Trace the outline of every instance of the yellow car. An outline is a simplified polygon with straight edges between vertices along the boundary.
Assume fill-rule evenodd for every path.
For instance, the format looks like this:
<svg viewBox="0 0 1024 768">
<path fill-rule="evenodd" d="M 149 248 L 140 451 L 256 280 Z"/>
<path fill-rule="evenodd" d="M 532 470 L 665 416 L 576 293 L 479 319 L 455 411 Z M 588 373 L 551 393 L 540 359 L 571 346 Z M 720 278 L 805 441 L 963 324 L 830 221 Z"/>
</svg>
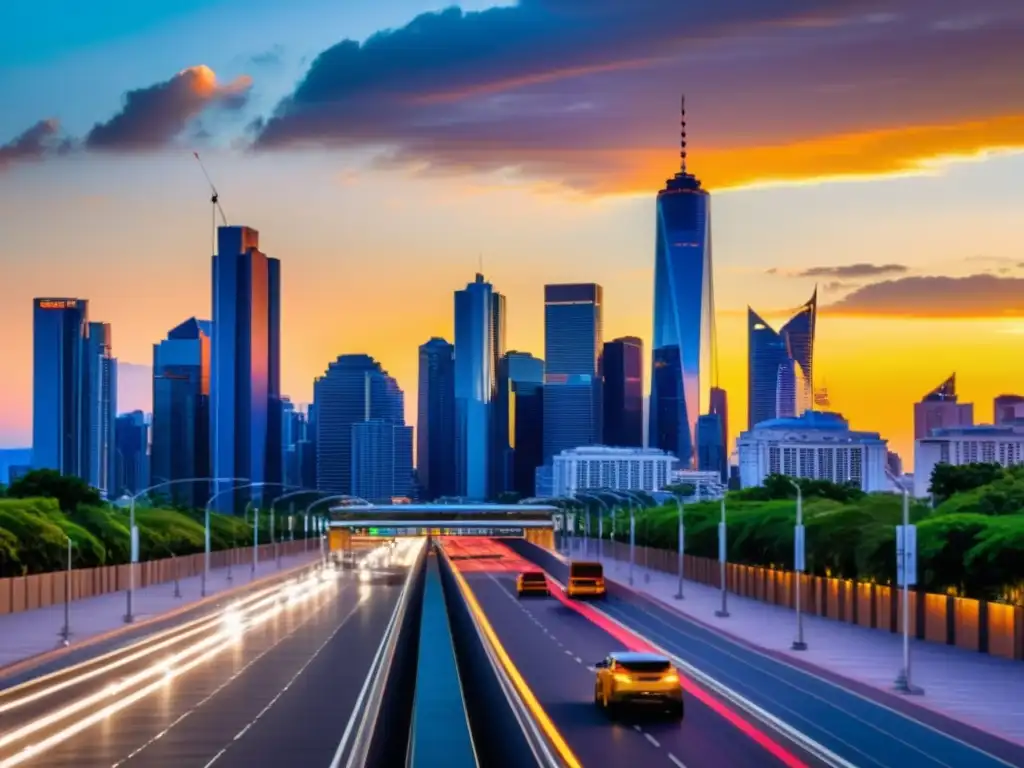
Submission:
<svg viewBox="0 0 1024 768">
<path fill-rule="evenodd" d="M 612 652 L 608 657 L 596 664 L 595 703 L 611 715 L 615 715 L 622 707 L 633 705 L 662 709 L 676 719 L 683 719 L 684 705 L 681 677 L 668 658 L 657 654 L 630 652 Z"/>
<path fill-rule="evenodd" d="M 526 571 L 518 575 L 517 580 L 517 594 L 520 598 L 525 595 L 536 595 L 549 596 L 550 593 L 546 576 L 542 571 Z"/>
<path fill-rule="evenodd" d="M 602 564 L 598 562 L 574 562 L 570 564 L 568 581 L 566 587 L 566 594 L 568 598 L 585 597 L 606 597 L 606 588 Z"/>
</svg>

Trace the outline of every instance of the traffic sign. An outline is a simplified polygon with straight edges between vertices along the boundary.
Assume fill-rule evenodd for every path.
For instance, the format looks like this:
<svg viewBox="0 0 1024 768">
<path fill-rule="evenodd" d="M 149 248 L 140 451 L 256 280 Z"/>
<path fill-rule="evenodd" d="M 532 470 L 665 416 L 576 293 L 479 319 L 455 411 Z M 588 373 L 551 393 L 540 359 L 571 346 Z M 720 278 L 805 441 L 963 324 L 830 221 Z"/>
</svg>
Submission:
<svg viewBox="0 0 1024 768">
<path fill-rule="evenodd" d="M 897 586 L 914 586 L 917 582 L 917 554 L 916 525 L 911 524 L 906 526 L 901 525 L 896 526 L 897 570 Z"/>
<path fill-rule="evenodd" d="M 805 528 L 803 524 L 795 526 L 794 549 L 794 570 L 799 573 L 803 573 L 806 569 L 805 554 Z"/>
</svg>

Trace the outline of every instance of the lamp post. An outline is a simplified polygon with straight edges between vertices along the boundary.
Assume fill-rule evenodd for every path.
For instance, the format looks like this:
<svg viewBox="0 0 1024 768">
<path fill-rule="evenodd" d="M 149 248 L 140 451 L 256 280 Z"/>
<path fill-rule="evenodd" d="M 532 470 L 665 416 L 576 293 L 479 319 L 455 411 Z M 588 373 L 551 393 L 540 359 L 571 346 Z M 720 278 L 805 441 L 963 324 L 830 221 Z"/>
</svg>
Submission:
<svg viewBox="0 0 1024 768">
<path fill-rule="evenodd" d="M 247 479 L 237 478 L 198 478 L 194 477 L 169 480 L 164 480 L 141 490 L 130 497 L 129 526 L 131 550 L 129 568 L 129 584 L 126 596 L 126 613 L 123 620 L 127 623 L 134 622 L 133 605 L 135 578 L 135 567 L 139 557 L 139 545 L 138 534 L 135 524 L 135 508 L 137 499 L 142 497 L 155 490 L 180 484 L 199 482 L 247 482 Z M 209 516 L 207 512 L 206 539 L 207 560 L 209 549 Z"/>
<path fill-rule="evenodd" d="M 727 607 L 727 540 L 726 511 L 726 501 L 724 495 L 720 501 L 721 509 L 721 518 L 719 524 L 719 550 L 720 572 L 721 600 L 721 608 L 717 611 L 715 615 L 721 618 L 727 618 L 729 614 Z"/>
<path fill-rule="evenodd" d="M 598 560 L 602 561 L 603 537 L 603 520 L 604 514 L 598 514 Z M 577 498 L 584 499 L 589 499 L 598 502 L 604 508 L 604 512 L 608 512 L 608 506 L 598 494 L 587 492 L 585 493 L 577 493 Z M 590 521 L 589 509 L 588 510 L 587 517 L 588 529 Z M 589 557 L 589 541 L 588 539 L 587 552 Z"/>
<path fill-rule="evenodd" d="M 66 535 L 67 541 L 67 554 L 65 574 L 64 599 L 64 623 L 60 634 L 62 646 L 68 646 L 70 642 L 71 631 L 70 626 L 70 608 L 71 586 L 72 562 L 72 551 L 73 543 L 71 537 Z"/>
<path fill-rule="evenodd" d="M 347 494 L 335 494 L 312 501 L 306 508 L 304 514 L 308 518 L 312 513 L 314 508 L 322 504 L 337 501 L 352 501 L 359 502 L 360 506 L 374 506 L 368 501 L 360 497 Z M 318 532 L 322 557 L 326 563 L 327 555 L 324 544 L 324 530 L 330 526 L 324 525 L 323 527 L 315 526 Z"/>
<path fill-rule="evenodd" d="M 612 496 L 626 501 L 629 505 L 629 562 L 628 583 L 632 586 L 634 582 L 635 546 L 635 517 L 633 503 L 636 499 L 627 491 L 614 490 L 609 492 Z"/>
<path fill-rule="evenodd" d="M 787 477 L 787 479 L 797 492 L 796 509 L 796 522 L 794 534 L 794 566 L 795 588 L 795 602 L 797 625 L 797 635 L 792 645 L 792 650 L 801 651 L 808 649 L 804 639 L 802 606 L 801 599 L 801 587 L 802 577 L 805 570 L 805 545 L 802 504 L 802 489 L 796 481 Z"/>
<path fill-rule="evenodd" d="M 906 694 L 922 694 L 924 690 L 912 684 L 911 671 L 909 588 L 912 582 L 916 584 L 916 527 L 911 527 L 909 511 L 909 492 L 905 484 L 901 482 L 887 469 L 886 474 L 902 493 L 902 530 L 897 533 L 897 572 L 899 576 L 902 606 L 902 668 L 895 681 L 895 689 Z"/>
<path fill-rule="evenodd" d="M 685 541 L 685 519 L 684 512 L 685 506 L 680 495 L 672 493 L 677 503 L 678 514 L 678 589 L 675 598 L 679 600 L 684 599 L 684 563 Z"/>
</svg>

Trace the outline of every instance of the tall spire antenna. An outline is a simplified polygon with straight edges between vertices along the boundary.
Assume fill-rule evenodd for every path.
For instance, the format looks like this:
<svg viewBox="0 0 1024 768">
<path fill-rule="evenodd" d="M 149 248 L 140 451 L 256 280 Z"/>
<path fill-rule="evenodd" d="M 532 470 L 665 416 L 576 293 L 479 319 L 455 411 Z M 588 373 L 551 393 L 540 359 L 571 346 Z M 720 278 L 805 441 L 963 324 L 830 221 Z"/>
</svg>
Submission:
<svg viewBox="0 0 1024 768">
<path fill-rule="evenodd" d="M 681 95 L 680 110 L 680 152 L 681 172 L 685 174 L 687 171 L 686 163 L 687 153 L 686 128 L 685 94 Z"/>
</svg>

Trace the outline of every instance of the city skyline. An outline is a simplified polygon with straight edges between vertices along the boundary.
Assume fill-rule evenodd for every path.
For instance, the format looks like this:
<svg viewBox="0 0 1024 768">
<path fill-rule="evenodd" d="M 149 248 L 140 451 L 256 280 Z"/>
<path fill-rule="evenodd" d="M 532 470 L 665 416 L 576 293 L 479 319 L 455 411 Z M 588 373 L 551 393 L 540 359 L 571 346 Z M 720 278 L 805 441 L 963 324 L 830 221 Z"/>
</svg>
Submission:
<svg viewBox="0 0 1024 768">
<path fill-rule="evenodd" d="M 606 286 L 605 337 L 638 336 L 650 348 L 653 196 L 672 165 L 678 92 L 684 86 L 690 99 L 691 163 L 715 198 L 715 273 L 720 385 L 730 393 L 733 424 L 746 424 L 744 307 L 754 305 L 773 325 L 781 310 L 797 307 L 818 280 L 821 284 L 814 379 L 828 387 L 833 407 L 860 429 L 878 430 L 909 461 L 913 431 L 912 403 L 955 369 L 962 402 L 975 402 L 977 421 L 989 421 L 993 396 L 1022 389 L 1002 361 L 1024 354 L 1021 251 L 1024 157 L 980 151 L 1022 146 L 1019 84 L 1007 75 L 1020 51 L 1006 49 L 999 72 L 983 62 L 949 75 L 940 98 L 900 92 L 901 85 L 874 80 L 902 45 L 944 54 L 927 60 L 939 75 L 972 49 L 995 50 L 1021 20 L 1006 3 L 986 2 L 992 21 L 955 26 L 956 9 L 907 1 L 893 4 L 900 19 L 808 25 L 775 32 L 752 59 L 774 82 L 761 97 L 775 106 L 754 137 L 744 138 L 751 115 L 766 114 L 763 100 L 738 97 L 735 85 L 755 71 L 747 61 L 710 65 L 691 55 L 686 78 L 660 72 L 652 89 L 623 111 L 632 75 L 622 68 L 553 76 L 563 90 L 579 77 L 588 126 L 570 173 L 497 146 L 489 162 L 526 167 L 527 174 L 489 173 L 481 155 L 463 157 L 468 171 L 425 176 L 374 163 L 359 143 L 338 151 L 247 153 L 231 149 L 233 109 L 203 115 L 203 128 L 218 139 L 205 155 L 231 221 L 261 229 L 268 252 L 282 256 L 288 278 L 282 294 L 282 393 L 309 403 L 313 378 L 340 353 L 366 352 L 380 359 L 415 403 L 417 347 L 432 335 L 453 338 L 449 291 L 468 282 L 481 257 L 489 280 L 507 297 L 508 346 L 542 355 L 542 285 L 561 282 L 594 282 Z M 30 444 L 31 352 L 27 306 L 34 295 L 81 295 L 114 330 L 115 355 L 122 362 L 141 364 L 165 331 L 190 315 L 210 317 L 209 298 L 194 287 L 209 279 L 209 193 L 190 153 L 202 143 L 191 131 L 174 149 L 152 145 L 152 153 L 76 150 L 40 163 L 15 163 L 5 151 L 0 178 L 0 226 L 8 235 L 0 309 L 11 372 L 0 387 L 0 444 Z M 173 27 L 166 19 L 147 30 L 125 30 L 121 41 L 20 61 L 18 44 L 5 49 L 21 76 L 0 85 L 0 95 L 17 107 L 0 118 L 0 144 L 50 113 L 62 118 L 67 137 L 80 137 L 116 112 L 119 96 L 204 61 L 228 84 L 239 74 L 251 74 L 254 92 L 245 116 L 265 116 L 311 64 L 299 62 L 347 36 L 360 40 L 380 29 L 402 30 L 426 6 L 408 2 L 378 13 L 358 3 L 331 24 L 271 30 L 265 9 L 242 20 L 282 63 L 253 64 L 261 50 L 222 52 L 200 33 L 170 60 L 127 55 Z M 567 118 L 545 108 L 545 83 L 504 79 L 485 93 L 513 93 L 541 139 L 568 128 Z M 802 38 L 793 59 L 807 75 L 787 80 L 772 46 L 789 33 Z M 81 77 L 102 67 L 94 85 L 57 102 L 69 66 Z M 714 28 L 708 59 L 722 61 L 741 37 Z M 881 47 L 866 72 L 852 67 L 851 51 L 869 39 Z M 811 44 L 825 38 L 835 58 L 828 68 L 816 67 Z M 385 290 L 417 296 L 398 309 L 382 301 Z M 42 203 L 64 226 L 34 227 Z M 765 187 L 781 166 L 790 169 L 791 187 Z M 796 106 L 808 88 L 815 89 L 815 115 Z M 175 234 L 147 240 L 146 258 L 136 256 L 147 229 Z M 843 172 L 866 175 L 854 184 L 823 181 Z M 836 168 L 827 157 L 861 158 L 861 166 Z M 602 119 L 618 108 L 631 124 Z M 312 13 L 316 3 L 300 3 L 295 18 Z M 956 154 L 965 161 L 914 164 Z M 612 134 L 628 137 L 627 147 L 608 142 Z M 217 92 L 231 105 L 231 87 Z M 122 396 L 121 412 L 136 407 Z"/>
</svg>

